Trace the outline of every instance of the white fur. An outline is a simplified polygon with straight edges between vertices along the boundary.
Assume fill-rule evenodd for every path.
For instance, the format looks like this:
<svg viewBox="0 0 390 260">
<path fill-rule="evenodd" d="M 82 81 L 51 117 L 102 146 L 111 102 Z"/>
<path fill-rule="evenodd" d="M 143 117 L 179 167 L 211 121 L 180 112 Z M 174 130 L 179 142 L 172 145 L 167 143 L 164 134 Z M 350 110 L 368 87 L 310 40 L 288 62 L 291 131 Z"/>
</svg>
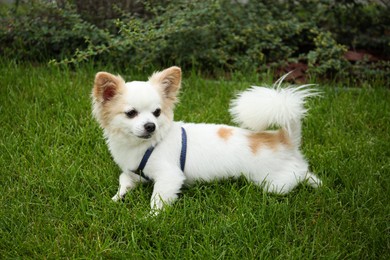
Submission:
<svg viewBox="0 0 390 260">
<path fill-rule="evenodd" d="M 151 200 L 151 209 L 159 209 L 175 200 L 183 185 L 198 180 L 206 181 L 223 178 L 244 176 L 270 192 L 284 194 L 290 191 L 300 182 L 306 181 L 315 188 L 322 183 L 315 175 L 309 172 L 308 164 L 299 150 L 301 121 L 306 111 L 304 107 L 305 99 L 315 94 L 305 87 L 280 88 L 280 84 L 274 88 L 254 87 L 242 93 L 232 102 L 230 111 L 235 121 L 240 124 L 241 128 L 223 125 L 174 122 L 172 118 L 173 102 L 165 102 L 175 97 L 180 87 L 180 79 L 174 78 L 181 76 L 179 68 L 174 67 L 153 75 L 147 82 L 115 83 L 121 85 L 114 99 L 103 102 L 98 90 L 93 95 L 94 116 L 102 125 L 109 148 L 115 161 L 123 171 L 119 180 L 120 184 L 118 192 L 112 199 L 116 201 L 124 197 L 127 191 L 133 189 L 139 183 L 146 180 L 131 172 L 137 168 L 147 148 L 155 144 L 155 148 L 144 170 L 144 174 L 154 181 L 154 189 Z M 249 138 L 260 132 L 271 135 L 279 133 L 275 131 L 264 131 L 271 126 L 278 126 L 287 133 L 287 137 L 291 140 L 291 144 L 279 143 L 268 144 L 260 140 L 258 146 L 253 147 L 253 140 Z M 184 173 L 180 170 L 181 127 L 185 128 L 188 138 L 186 163 Z M 151 138 L 142 139 L 144 122 L 153 122 L 157 127 Z M 98 83 L 108 81 L 98 74 L 95 80 L 95 89 L 105 89 L 106 85 Z M 140 112 L 136 118 L 129 119 L 124 113 L 130 109 L 136 109 Z M 165 109 L 158 118 L 151 114 L 157 107 Z M 119 111 L 103 119 L 103 115 L 113 107 Z M 222 135 L 218 132 L 227 128 L 228 134 Z M 118 77 L 111 80 L 117 81 Z"/>
<path fill-rule="evenodd" d="M 230 111 L 234 122 L 238 123 L 241 127 L 249 129 L 256 132 L 264 131 L 271 126 L 283 127 L 287 130 L 295 145 L 299 147 L 301 136 L 301 120 L 307 111 L 304 106 L 306 98 L 317 95 L 316 90 L 306 88 L 312 85 L 304 85 L 297 87 L 291 86 L 286 88 L 282 88 L 278 85 L 275 84 L 273 88 L 260 87 L 254 86 L 248 90 L 238 95 L 238 98 L 232 101 Z"/>
</svg>

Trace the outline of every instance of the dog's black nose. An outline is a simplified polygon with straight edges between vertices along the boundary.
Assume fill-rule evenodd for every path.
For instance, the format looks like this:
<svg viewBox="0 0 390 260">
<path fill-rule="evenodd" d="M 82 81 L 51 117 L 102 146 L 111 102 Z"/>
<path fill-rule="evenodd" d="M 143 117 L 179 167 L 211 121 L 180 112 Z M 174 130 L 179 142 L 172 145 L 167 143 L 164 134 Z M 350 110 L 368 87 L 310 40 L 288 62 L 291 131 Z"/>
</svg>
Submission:
<svg viewBox="0 0 390 260">
<path fill-rule="evenodd" d="M 154 123 L 146 123 L 144 126 L 145 130 L 149 133 L 153 133 L 155 131 L 156 127 Z"/>
</svg>

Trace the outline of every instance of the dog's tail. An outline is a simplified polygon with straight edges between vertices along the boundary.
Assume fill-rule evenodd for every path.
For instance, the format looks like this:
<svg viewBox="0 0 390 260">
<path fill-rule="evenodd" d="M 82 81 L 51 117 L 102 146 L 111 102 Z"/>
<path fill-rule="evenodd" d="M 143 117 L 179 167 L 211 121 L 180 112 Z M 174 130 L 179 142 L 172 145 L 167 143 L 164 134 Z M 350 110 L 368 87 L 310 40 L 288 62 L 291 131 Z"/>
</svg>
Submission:
<svg viewBox="0 0 390 260">
<path fill-rule="evenodd" d="M 304 105 L 306 98 L 318 95 L 318 91 L 308 87 L 313 85 L 311 84 L 299 86 L 290 86 L 285 88 L 281 88 L 281 83 L 288 74 L 278 80 L 272 88 L 254 86 L 248 90 L 241 93 L 231 102 L 230 111 L 234 121 L 242 127 L 258 132 L 265 130 L 271 127 L 282 127 L 288 134 L 292 143 L 295 147 L 299 147 L 301 140 L 301 121 L 307 111 Z"/>
</svg>

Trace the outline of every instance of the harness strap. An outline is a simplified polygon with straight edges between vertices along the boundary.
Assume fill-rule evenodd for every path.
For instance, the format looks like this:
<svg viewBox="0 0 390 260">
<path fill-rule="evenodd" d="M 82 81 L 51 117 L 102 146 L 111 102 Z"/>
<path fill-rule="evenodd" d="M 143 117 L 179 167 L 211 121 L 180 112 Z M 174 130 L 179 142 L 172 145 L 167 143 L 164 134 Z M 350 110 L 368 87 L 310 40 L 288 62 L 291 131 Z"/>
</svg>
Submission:
<svg viewBox="0 0 390 260">
<path fill-rule="evenodd" d="M 138 168 L 135 173 L 136 173 L 142 177 L 149 181 L 150 180 L 145 174 L 144 176 L 143 170 L 146 165 L 147 162 L 154 149 L 154 146 L 150 146 L 146 151 L 138 167 Z"/>
<path fill-rule="evenodd" d="M 146 175 L 144 175 L 143 171 L 155 147 L 151 145 L 146 151 L 135 173 L 139 175 L 143 178 L 149 181 L 150 181 L 150 177 L 149 179 Z M 187 135 L 185 130 L 182 126 L 181 128 L 182 132 L 182 145 L 180 157 L 180 163 L 181 169 L 184 173 L 186 159 L 187 147 Z"/>
<path fill-rule="evenodd" d="M 182 126 L 182 147 L 180 157 L 180 161 L 181 169 L 184 173 L 185 164 L 186 162 L 187 144 L 187 135 L 185 130 Z"/>
</svg>

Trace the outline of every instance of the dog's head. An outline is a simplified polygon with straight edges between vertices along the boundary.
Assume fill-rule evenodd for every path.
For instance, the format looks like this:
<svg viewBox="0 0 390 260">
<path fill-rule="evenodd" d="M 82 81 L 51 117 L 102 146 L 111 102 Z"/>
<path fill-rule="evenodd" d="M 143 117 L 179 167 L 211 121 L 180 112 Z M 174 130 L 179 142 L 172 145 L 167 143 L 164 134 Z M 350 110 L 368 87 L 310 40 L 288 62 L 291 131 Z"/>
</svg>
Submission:
<svg viewBox="0 0 390 260">
<path fill-rule="evenodd" d="M 173 112 L 174 106 L 177 100 L 177 95 L 181 85 L 181 69 L 178 67 L 171 67 L 160 72 L 154 73 L 147 82 L 134 81 L 126 83 L 120 76 L 116 76 L 106 72 L 100 72 L 96 74 L 92 95 L 93 105 L 93 114 L 107 134 L 112 134 L 120 133 L 134 139 L 145 140 L 149 140 L 160 135 L 162 129 L 169 127 L 173 120 Z"/>
</svg>

